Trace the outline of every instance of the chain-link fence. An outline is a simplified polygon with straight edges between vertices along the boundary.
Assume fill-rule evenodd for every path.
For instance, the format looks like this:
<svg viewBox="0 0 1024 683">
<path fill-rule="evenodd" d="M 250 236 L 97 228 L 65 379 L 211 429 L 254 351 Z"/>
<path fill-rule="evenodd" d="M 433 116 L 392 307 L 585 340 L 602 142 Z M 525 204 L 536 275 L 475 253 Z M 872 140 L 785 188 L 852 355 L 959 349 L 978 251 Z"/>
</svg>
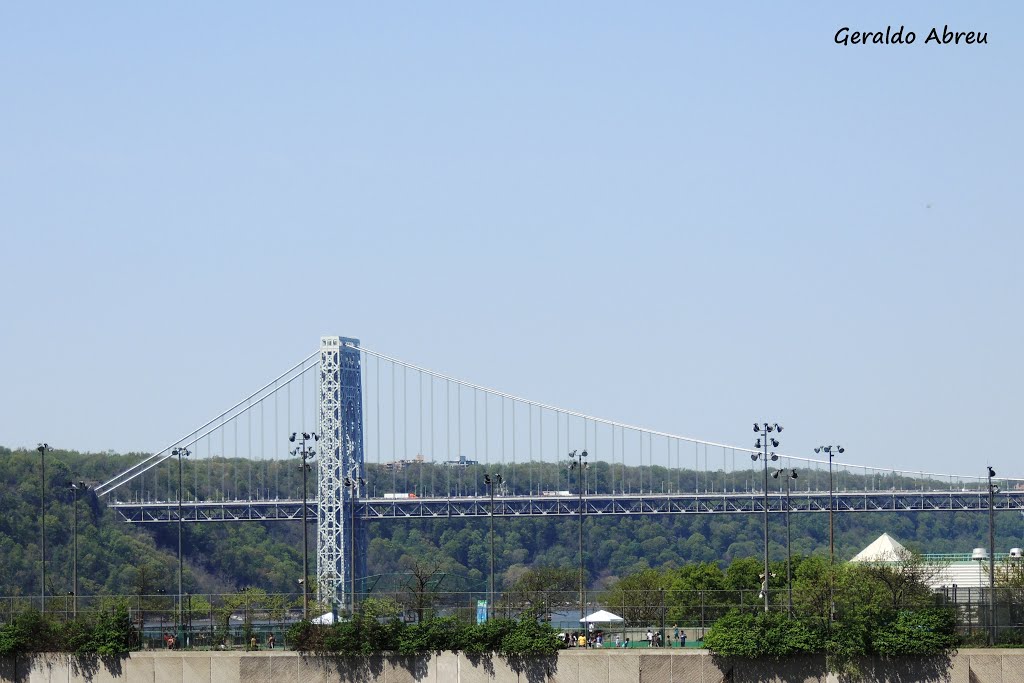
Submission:
<svg viewBox="0 0 1024 683">
<path fill-rule="evenodd" d="M 410 624 L 434 616 L 453 616 L 469 623 L 492 618 L 534 618 L 550 624 L 569 640 L 574 636 L 600 634 L 605 646 L 661 647 L 699 647 L 707 630 L 721 617 L 732 610 L 756 612 L 764 609 L 763 596 L 756 590 L 623 591 L 612 601 L 606 592 L 585 592 L 582 611 L 578 591 L 537 591 L 526 594 L 498 592 L 492 605 L 487 592 L 453 592 L 405 589 L 357 595 L 356 607 L 378 618 L 398 618 Z M 46 614 L 61 621 L 124 609 L 139 633 L 141 648 L 181 647 L 199 649 L 288 648 L 288 628 L 303 619 L 302 594 L 271 594 L 252 589 L 232 594 L 185 594 L 179 607 L 176 595 L 167 594 L 106 596 L 47 596 Z M 1024 644 L 1024 595 L 1013 589 L 997 589 L 994 595 L 986 588 L 960 588 L 953 586 L 934 593 L 932 606 L 953 608 L 958 631 L 969 644 L 984 644 L 993 632 L 998 643 Z M 783 589 L 771 592 L 770 610 L 791 613 L 794 617 L 828 619 L 829 610 L 828 592 L 792 592 Z M 0 624 L 6 623 L 18 612 L 39 609 L 39 596 L 0 597 Z M 309 618 L 322 624 L 349 617 L 348 606 L 323 604 L 310 599 Z M 602 610 L 613 616 L 590 622 L 583 618 Z"/>
</svg>

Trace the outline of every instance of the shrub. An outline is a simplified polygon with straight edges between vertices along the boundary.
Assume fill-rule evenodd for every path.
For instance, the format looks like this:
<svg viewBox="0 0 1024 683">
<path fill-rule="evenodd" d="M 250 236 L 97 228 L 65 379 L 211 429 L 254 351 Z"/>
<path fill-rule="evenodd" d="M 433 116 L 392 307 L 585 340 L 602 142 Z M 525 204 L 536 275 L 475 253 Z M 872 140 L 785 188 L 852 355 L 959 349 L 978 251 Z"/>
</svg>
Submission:
<svg viewBox="0 0 1024 683">
<path fill-rule="evenodd" d="M 788 618 L 785 614 L 778 612 L 760 613 L 744 613 L 733 611 L 716 621 L 705 637 L 703 645 L 718 655 L 750 658 L 763 657 L 779 657 L 796 654 L 803 654 L 821 651 L 823 643 L 819 633 L 800 620 Z"/>
<path fill-rule="evenodd" d="M 951 609 L 931 608 L 912 611 L 900 611 L 890 623 L 882 626 L 872 634 L 873 649 L 881 655 L 930 655 L 943 654 L 956 647 L 958 640 L 955 630 L 955 615 Z"/>
</svg>

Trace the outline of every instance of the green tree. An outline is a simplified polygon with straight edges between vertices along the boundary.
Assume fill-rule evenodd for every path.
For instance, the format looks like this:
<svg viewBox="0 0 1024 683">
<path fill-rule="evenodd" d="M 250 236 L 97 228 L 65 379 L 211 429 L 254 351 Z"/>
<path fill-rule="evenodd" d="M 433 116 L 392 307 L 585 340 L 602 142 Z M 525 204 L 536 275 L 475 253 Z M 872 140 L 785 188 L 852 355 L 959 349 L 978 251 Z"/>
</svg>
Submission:
<svg viewBox="0 0 1024 683">
<path fill-rule="evenodd" d="M 612 609 L 621 611 L 621 615 L 630 625 L 646 625 L 661 624 L 665 613 L 665 591 L 670 588 L 670 576 L 665 572 L 652 569 L 647 569 L 618 579 L 601 597 L 601 601 Z"/>
<path fill-rule="evenodd" d="M 717 564 L 707 562 L 687 565 L 678 569 L 669 576 L 669 588 L 667 593 L 668 613 L 668 621 L 673 623 L 692 624 L 703 624 L 708 620 L 720 615 L 714 613 L 724 605 L 736 604 L 733 594 L 726 591 L 725 575 Z"/>
<path fill-rule="evenodd" d="M 575 597 L 575 592 L 578 588 L 578 575 L 576 570 L 554 567 L 538 567 L 524 572 L 504 594 L 503 599 L 506 605 L 514 609 L 527 612 L 535 618 L 540 618 L 551 612 L 553 607 L 572 602 Z"/>
</svg>

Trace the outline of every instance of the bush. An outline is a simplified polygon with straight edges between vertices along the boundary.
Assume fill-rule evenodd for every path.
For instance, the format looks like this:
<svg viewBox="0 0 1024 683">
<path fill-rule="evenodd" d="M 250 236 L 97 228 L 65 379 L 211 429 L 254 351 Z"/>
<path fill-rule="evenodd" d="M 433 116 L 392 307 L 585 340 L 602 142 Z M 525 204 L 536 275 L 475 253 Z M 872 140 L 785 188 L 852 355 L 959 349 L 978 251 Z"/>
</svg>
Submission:
<svg viewBox="0 0 1024 683">
<path fill-rule="evenodd" d="M 818 652 L 822 651 L 823 643 L 820 634 L 802 621 L 789 618 L 781 612 L 757 613 L 744 613 L 732 611 L 716 622 L 704 637 L 704 645 L 714 653 L 720 655 L 750 658 L 765 657 L 777 657 Z"/>
<path fill-rule="evenodd" d="M 58 650 L 59 637 L 55 623 L 37 611 L 25 611 L 15 615 L 9 623 L 0 628 L 0 656 L 12 656 L 28 653 L 54 651 Z"/>
<path fill-rule="evenodd" d="M 288 640 L 296 650 L 347 655 L 359 655 L 390 651 L 407 655 L 424 652 L 457 651 L 479 654 L 494 652 L 504 655 L 551 655 L 564 645 L 552 627 L 527 618 L 519 621 L 496 619 L 477 625 L 465 623 L 456 617 L 430 618 L 408 626 L 396 619 L 383 620 L 359 614 L 355 619 L 330 626 L 317 626 L 305 621 L 295 625 L 288 633 Z"/>
<path fill-rule="evenodd" d="M 516 624 L 515 620 L 496 618 L 480 624 L 471 625 L 466 636 L 465 651 L 469 653 L 482 653 L 497 652 L 501 650 L 503 639 L 512 632 Z"/>
<path fill-rule="evenodd" d="M 895 619 L 879 628 L 872 636 L 872 646 L 877 653 L 885 655 L 933 655 L 946 653 L 957 647 L 958 639 L 955 630 L 955 615 L 951 609 L 933 608 L 913 611 L 902 611 L 897 614 Z"/>
<path fill-rule="evenodd" d="M 464 650 L 468 640 L 467 636 L 471 629 L 469 625 L 455 617 L 442 617 L 429 619 L 405 627 L 399 635 L 399 653 L 404 654 L 412 654 L 421 652 L 454 651 Z"/>
<path fill-rule="evenodd" d="M 516 655 L 552 655 L 564 646 L 564 642 L 558 638 L 556 631 L 547 623 L 542 624 L 533 619 L 523 619 L 514 623 L 514 626 L 503 637 L 498 651 L 503 655 L 509 656 Z"/>
<path fill-rule="evenodd" d="M 82 655 L 117 656 L 128 652 L 138 643 L 127 610 L 122 608 L 113 612 L 106 612 L 61 623 L 36 611 L 30 611 L 17 614 L 10 623 L 0 628 L 0 656 L 10 656 L 38 652 L 67 652 Z"/>
</svg>

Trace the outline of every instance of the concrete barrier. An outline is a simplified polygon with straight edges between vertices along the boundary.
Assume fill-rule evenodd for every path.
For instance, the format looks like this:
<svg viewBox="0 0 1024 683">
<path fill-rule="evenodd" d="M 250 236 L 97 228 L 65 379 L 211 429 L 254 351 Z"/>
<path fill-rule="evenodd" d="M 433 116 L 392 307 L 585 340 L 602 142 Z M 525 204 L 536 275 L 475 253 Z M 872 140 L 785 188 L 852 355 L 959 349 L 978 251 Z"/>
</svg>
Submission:
<svg viewBox="0 0 1024 683">
<path fill-rule="evenodd" d="M 746 661 L 717 658 L 702 650 L 685 650 L 568 650 L 548 658 L 507 659 L 499 656 L 478 656 L 447 652 L 414 657 L 380 656 L 353 658 L 322 658 L 290 652 L 138 652 L 124 658 L 98 659 L 56 654 L 14 659 L 0 659 L 0 683 L 326 683 L 334 681 L 380 683 L 705 683 L 761 681 L 808 683 L 837 683 L 850 679 L 826 672 L 824 657 L 798 657 L 775 660 Z M 919 658 L 869 659 L 859 663 L 859 680 L 882 683 L 1024 683 L 1024 649 L 965 649 L 947 658 Z"/>
</svg>

